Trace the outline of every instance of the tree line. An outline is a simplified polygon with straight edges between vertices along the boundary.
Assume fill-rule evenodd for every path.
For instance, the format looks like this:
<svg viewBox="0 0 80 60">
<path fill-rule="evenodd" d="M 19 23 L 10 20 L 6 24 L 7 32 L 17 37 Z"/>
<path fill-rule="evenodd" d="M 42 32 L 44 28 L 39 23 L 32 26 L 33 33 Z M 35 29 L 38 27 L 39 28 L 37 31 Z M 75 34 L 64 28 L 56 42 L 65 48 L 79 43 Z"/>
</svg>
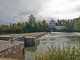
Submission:
<svg viewBox="0 0 80 60">
<path fill-rule="evenodd" d="M 42 22 L 38 21 L 36 21 L 36 17 L 35 19 L 34 15 L 30 15 L 28 21 L 29 22 L 22 22 L 14 23 L 10 23 L 10 25 L 6 25 L 2 24 L 0 26 L 0 34 L 8 34 L 21 33 L 35 32 L 48 32 L 51 30 L 47 28 L 49 27 L 49 26 L 47 22 L 45 21 L 47 20 L 42 20 Z M 60 30 L 58 30 L 54 28 L 53 27 L 53 31 L 57 31 L 68 32 L 80 32 L 80 16 L 79 18 L 75 18 L 70 20 L 66 20 L 62 19 L 64 20 L 59 20 L 58 18 L 57 22 L 60 23 L 61 23 L 66 27 Z"/>
<path fill-rule="evenodd" d="M 78 18 L 76 18 L 68 20 L 60 20 L 63 24 L 65 27 L 66 28 L 61 29 L 61 31 L 70 32 L 80 32 L 80 17 Z"/>
<path fill-rule="evenodd" d="M 6 25 L 2 24 L 0 26 L 0 34 L 9 34 L 13 33 L 11 34 L 16 33 L 22 33 L 35 32 L 44 32 L 48 31 L 47 26 L 48 28 L 48 22 L 47 24 L 46 20 L 41 21 L 43 22 L 37 21 L 36 22 L 36 17 L 35 19 L 34 15 L 30 15 L 28 21 L 29 22 L 22 22 L 14 23 L 10 23 L 10 25 Z"/>
</svg>

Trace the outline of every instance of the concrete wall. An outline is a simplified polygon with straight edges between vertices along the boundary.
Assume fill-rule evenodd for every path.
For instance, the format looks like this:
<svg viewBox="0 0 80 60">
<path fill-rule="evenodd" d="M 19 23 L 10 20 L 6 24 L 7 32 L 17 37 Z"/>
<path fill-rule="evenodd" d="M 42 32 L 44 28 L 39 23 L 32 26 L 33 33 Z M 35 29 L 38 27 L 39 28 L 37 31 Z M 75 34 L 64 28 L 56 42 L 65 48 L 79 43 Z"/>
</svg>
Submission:
<svg viewBox="0 0 80 60">
<path fill-rule="evenodd" d="M 1 51 L 0 52 L 0 57 L 3 58 L 9 58 L 7 57 L 12 58 L 17 58 L 23 55 L 24 47 L 24 43 L 20 43 L 20 44 L 14 46 L 3 50 Z"/>
<path fill-rule="evenodd" d="M 38 38 L 39 38 L 47 34 L 46 32 L 45 34 L 41 34 L 33 37 L 30 37 L 24 38 L 24 42 L 25 46 L 35 46 L 36 43 L 38 46 L 39 42 Z"/>
<path fill-rule="evenodd" d="M 7 41 L 12 38 L 10 37 L 0 37 L 0 40 L 5 40 Z"/>
<path fill-rule="evenodd" d="M 25 38 L 24 42 L 25 46 L 34 46 L 36 41 L 37 41 L 37 38 L 33 37 L 34 38 L 29 37 L 31 38 Z"/>
</svg>

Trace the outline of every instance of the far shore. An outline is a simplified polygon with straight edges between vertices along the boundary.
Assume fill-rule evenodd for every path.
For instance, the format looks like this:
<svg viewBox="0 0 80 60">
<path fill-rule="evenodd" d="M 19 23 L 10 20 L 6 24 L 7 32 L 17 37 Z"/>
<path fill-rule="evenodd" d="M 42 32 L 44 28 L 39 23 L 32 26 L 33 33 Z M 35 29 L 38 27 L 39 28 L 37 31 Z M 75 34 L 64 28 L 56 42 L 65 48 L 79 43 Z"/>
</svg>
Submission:
<svg viewBox="0 0 80 60">
<path fill-rule="evenodd" d="M 47 33 L 45 32 L 36 32 L 32 33 L 27 33 L 17 34 L 13 34 L 15 36 L 21 36 L 32 37 L 42 34 Z M 3 36 L 4 37 L 13 35 L 11 34 L 3 34 L 5 35 L 0 35 L 1 38 Z"/>
</svg>

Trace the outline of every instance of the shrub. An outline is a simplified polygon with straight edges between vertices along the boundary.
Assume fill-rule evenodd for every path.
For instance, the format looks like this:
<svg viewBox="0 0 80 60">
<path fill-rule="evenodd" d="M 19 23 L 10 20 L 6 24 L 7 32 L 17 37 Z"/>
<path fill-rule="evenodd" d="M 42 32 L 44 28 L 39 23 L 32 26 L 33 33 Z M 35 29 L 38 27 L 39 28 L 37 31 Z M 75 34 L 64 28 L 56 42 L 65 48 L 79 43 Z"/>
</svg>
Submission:
<svg viewBox="0 0 80 60">
<path fill-rule="evenodd" d="M 64 47 L 63 45 L 63 49 L 61 49 L 59 48 L 61 47 L 57 48 L 53 46 L 50 48 L 48 48 L 48 51 L 46 53 L 42 54 L 40 54 L 36 52 L 36 60 L 80 60 L 80 45 L 76 46 L 72 46 L 72 48 L 70 45 L 65 48 Z"/>
</svg>

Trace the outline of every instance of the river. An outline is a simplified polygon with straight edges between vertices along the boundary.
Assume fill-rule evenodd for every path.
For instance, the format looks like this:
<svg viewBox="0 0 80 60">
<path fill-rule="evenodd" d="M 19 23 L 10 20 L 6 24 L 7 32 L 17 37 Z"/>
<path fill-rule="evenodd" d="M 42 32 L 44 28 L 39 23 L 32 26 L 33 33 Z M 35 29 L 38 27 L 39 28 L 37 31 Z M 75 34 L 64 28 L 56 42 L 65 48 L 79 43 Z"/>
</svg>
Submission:
<svg viewBox="0 0 80 60">
<path fill-rule="evenodd" d="M 43 53 L 47 51 L 49 47 L 50 48 L 52 46 L 63 48 L 63 45 L 65 47 L 69 45 L 70 44 L 72 46 L 79 44 L 80 40 L 80 33 L 78 32 L 69 33 L 61 32 L 53 32 L 51 33 L 50 33 L 40 38 L 39 39 L 39 44 L 37 44 L 34 46 L 29 47 L 25 48 L 25 56 L 24 60 L 35 60 L 35 54 L 36 52 Z"/>
</svg>

